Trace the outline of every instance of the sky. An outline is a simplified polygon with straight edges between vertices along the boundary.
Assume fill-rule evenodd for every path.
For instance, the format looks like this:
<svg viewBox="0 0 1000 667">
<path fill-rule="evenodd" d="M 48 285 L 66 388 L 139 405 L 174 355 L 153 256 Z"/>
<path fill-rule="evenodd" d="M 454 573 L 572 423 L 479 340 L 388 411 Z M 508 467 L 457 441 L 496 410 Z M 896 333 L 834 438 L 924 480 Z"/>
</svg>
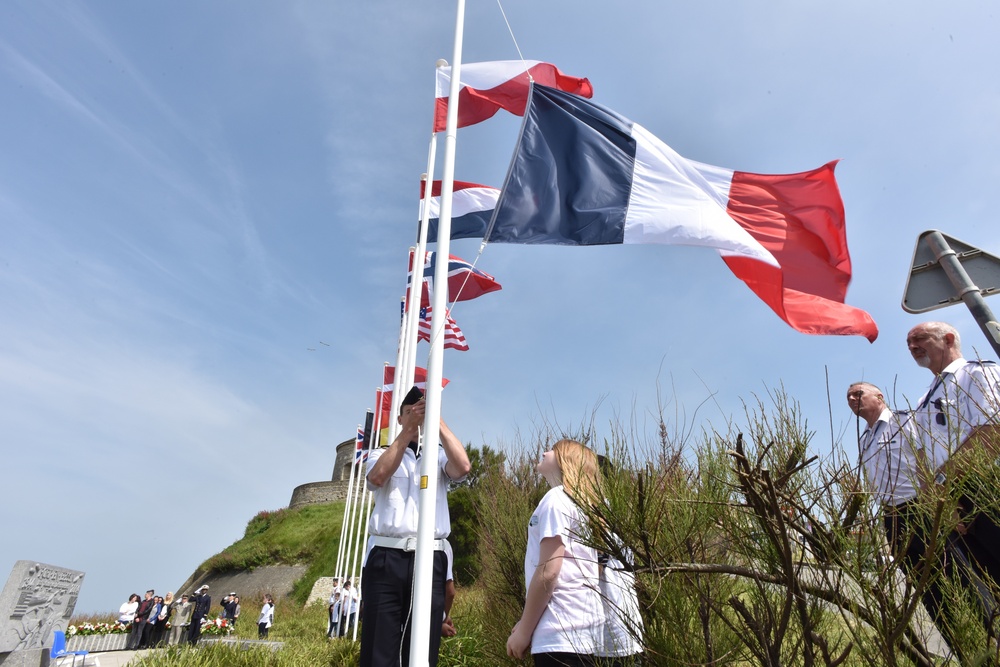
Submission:
<svg viewBox="0 0 1000 667">
<path fill-rule="evenodd" d="M 131 3 L 63 0 L 10 0 L 0 4 L 0 439 L 5 475 L 0 491 L 0 578 L 21 558 L 86 571 L 77 611 L 113 611 L 133 592 L 176 589 L 203 560 L 238 539 L 253 514 L 286 506 L 295 485 L 331 478 L 336 444 L 351 436 L 374 401 L 384 362 L 394 361 L 407 249 L 415 240 L 418 182 L 426 164 L 433 108 L 435 61 L 452 59 L 456 4 L 438 0 Z M 802 172 L 836 159 L 854 272 L 847 302 L 869 312 L 881 328 L 878 340 L 798 334 L 781 321 L 708 249 L 657 246 L 565 247 L 488 245 L 477 260 L 504 288 L 452 310 L 472 349 L 445 353 L 442 415 L 463 442 L 509 449 L 543 426 L 570 429 L 593 418 L 598 438 L 617 420 L 652 429 L 659 406 L 677 433 L 745 423 L 743 405 L 782 388 L 800 404 L 818 454 L 836 442 L 856 447 L 856 424 L 842 396 L 860 378 L 885 387 L 897 401 L 918 397 L 931 379 L 904 350 L 907 329 L 924 320 L 945 319 L 959 328 L 969 356 L 995 357 L 964 305 L 915 316 L 900 307 L 917 236 L 931 228 L 1000 255 L 994 200 L 1000 175 L 1000 11 L 991 2 L 711 2 L 506 0 L 498 3 L 468 2 L 462 61 L 530 59 L 591 79 L 597 101 L 642 125 L 688 159 L 758 174 Z M 502 111 L 494 119 L 458 132 L 456 179 L 501 186 L 521 120 Z M 453 241 L 452 254 L 476 260 L 479 243 Z"/>
</svg>

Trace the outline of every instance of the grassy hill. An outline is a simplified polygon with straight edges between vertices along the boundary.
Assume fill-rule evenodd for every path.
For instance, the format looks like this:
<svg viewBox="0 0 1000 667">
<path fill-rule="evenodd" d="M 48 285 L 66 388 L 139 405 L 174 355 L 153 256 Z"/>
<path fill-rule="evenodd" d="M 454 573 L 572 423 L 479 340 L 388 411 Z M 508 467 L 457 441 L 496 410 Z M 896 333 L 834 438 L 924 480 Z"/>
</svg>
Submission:
<svg viewBox="0 0 1000 667">
<path fill-rule="evenodd" d="M 304 604 L 317 578 L 332 575 L 335 568 L 345 505 L 342 501 L 328 504 L 260 512 L 249 521 L 243 537 L 219 553 L 209 558 L 200 565 L 193 579 L 206 574 L 248 570 L 269 565 L 288 565 L 305 564 L 309 566 L 306 574 L 295 583 L 292 593 L 292 600 Z"/>
</svg>

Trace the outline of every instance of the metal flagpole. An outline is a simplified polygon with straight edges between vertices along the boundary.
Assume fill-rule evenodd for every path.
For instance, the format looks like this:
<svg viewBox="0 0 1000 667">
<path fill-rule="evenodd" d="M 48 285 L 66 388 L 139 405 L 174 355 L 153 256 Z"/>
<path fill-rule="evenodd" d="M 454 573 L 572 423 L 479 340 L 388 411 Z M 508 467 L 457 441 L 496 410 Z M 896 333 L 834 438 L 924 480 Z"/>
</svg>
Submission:
<svg viewBox="0 0 1000 667">
<path fill-rule="evenodd" d="M 433 622 L 440 623 L 443 619 L 432 619 L 430 612 L 432 604 L 433 586 L 434 532 L 436 521 L 436 500 L 439 472 L 437 455 L 440 438 L 441 396 L 443 372 L 444 336 L 448 295 L 447 284 L 450 249 L 450 235 L 457 128 L 457 119 L 465 4 L 465 0 L 457 0 L 456 25 L 446 128 L 437 247 L 438 257 L 434 278 L 435 284 L 426 387 L 426 407 L 423 434 L 425 449 L 420 468 L 419 513 L 415 559 L 410 660 L 409 667 L 429 667 L 429 635 Z"/>
</svg>

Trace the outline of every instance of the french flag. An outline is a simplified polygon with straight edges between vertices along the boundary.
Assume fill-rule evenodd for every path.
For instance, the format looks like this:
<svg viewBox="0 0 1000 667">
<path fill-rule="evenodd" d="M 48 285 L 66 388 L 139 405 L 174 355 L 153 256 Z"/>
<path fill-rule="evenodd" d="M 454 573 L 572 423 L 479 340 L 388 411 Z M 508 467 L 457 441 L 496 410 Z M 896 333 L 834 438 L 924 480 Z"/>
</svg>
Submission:
<svg viewBox="0 0 1000 667">
<path fill-rule="evenodd" d="M 458 127 L 465 127 L 490 119 L 501 107 L 514 115 L 522 116 L 527 102 L 530 80 L 590 99 L 594 93 L 589 80 L 564 74 L 554 65 L 538 61 L 517 60 L 462 64 L 459 98 Z M 451 66 L 437 68 L 434 132 L 445 131 L 451 81 Z"/>
<path fill-rule="evenodd" d="M 460 181 L 454 181 L 452 207 L 451 239 L 483 238 L 499 196 L 500 190 L 493 187 Z M 435 180 L 432 184 L 431 197 L 428 202 L 428 242 L 437 242 L 439 220 L 441 201 L 441 180 Z"/>
<path fill-rule="evenodd" d="M 533 86 L 518 143 L 486 238 L 490 242 L 530 244 L 594 245 L 609 244 L 660 244 L 710 247 L 718 251 L 729 268 L 782 319 L 799 332 L 814 334 L 861 335 L 874 342 L 879 330 L 867 312 L 844 304 L 851 275 L 842 201 L 834 175 L 835 161 L 810 171 L 783 175 L 765 175 L 734 171 L 688 160 L 637 124 L 611 110 L 547 86 Z"/>
</svg>

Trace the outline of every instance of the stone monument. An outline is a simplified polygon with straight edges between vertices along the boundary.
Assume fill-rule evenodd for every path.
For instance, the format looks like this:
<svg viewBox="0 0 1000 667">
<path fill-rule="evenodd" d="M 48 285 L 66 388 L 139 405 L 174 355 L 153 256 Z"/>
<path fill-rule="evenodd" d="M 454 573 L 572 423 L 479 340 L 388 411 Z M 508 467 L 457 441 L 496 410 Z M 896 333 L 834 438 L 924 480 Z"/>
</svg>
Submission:
<svg viewBox="0 0 1000 667">
<path fill-rule="evenodd" d="M 0 597 L 0 664 L 4 667 L 36 667 L 48 664 L 48 658 L 55 630 L 65 631 L 76 604 L 84 575 L 82 572 L 26 560 L 16 561 Z"/>
</svg>

